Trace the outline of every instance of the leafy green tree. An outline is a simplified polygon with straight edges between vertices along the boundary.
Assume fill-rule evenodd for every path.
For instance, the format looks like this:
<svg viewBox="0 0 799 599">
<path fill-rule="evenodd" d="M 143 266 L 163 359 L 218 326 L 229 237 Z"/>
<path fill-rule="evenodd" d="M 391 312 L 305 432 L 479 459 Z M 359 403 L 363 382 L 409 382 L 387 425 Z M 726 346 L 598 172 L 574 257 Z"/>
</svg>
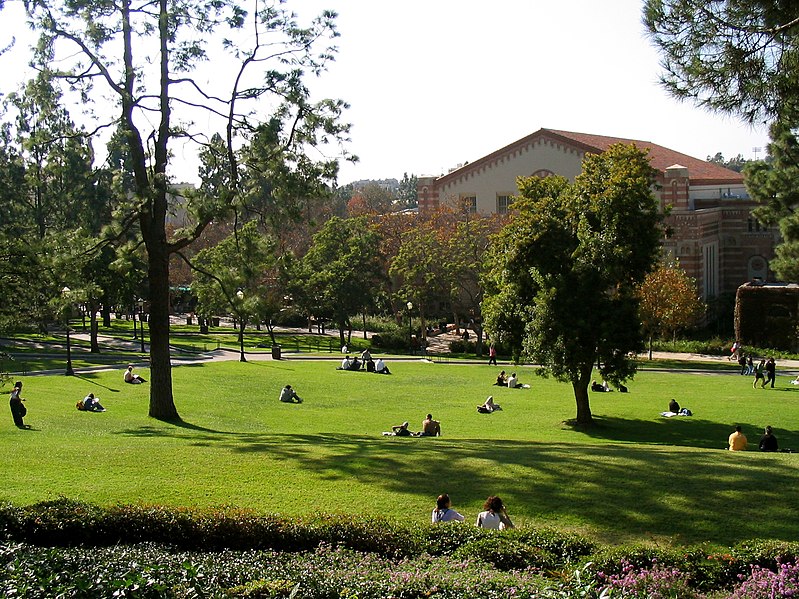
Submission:
<svg viewBox="0 0 799 599">
<path fill-rule="evenodd" d="M 180 418 L 173 399 L 169 343 L 169 256 L 189 245 L 218 214 L 243 196 L 238 149 L 249 144 L 256 132 L 265 128 L 270 132 L 269 151 L 294 174 L 314 173 L 304 149 L 342 142 L 348 127 L 338 122 L 345 103 L 335 100 L 312 102 L 303 78 L 321 73 L 336 51 L 325 43 L 337 35 L 332 12 L 326 11 L 306 27 L 280 2 L 195 2 L 175 3 L 164 0 L 139 5 L 127 0 L 112 4 L 91 0 L 80 0 L 76 3 L 45 0 L 34 0 L 26 5 L 34 27 L 40 34 L 37 58 L 51 66 L 53 79 L 64 82 L 78 93 L 85 104 L 100 100 L 107 107 L 116 104 L 116 117 L 97 123 L 97 127 L 118 126 L 126 147 L 134 187 L 128 202 L 118 209 L 124 226 L 136 230 L 146 249 L 150 313 L 150 416 L 167 420 Z M 224 134 L 224 156 L 230 172 L 230 187 L 221 198 L 199 193 L 188 198 L 187 212 L 195 221 L 168 237 L 166 224 L 175 142 L 209 142 L 205 133 L 215 118 Z M 201 64 L 214 57 L 214 76 L 198 73 Z M 325 160 L 324 175 L 335 173 L 335 160 Z"/>
<path fill-rule="evenodd" d="M 603 154 L 586 156 L 582 172 L 571 185 L 564 177 L 519 179 L 519 198 L 514 204 L 514 215 L 495 240 L 489 253 L 483 307 L 486 330 L 513 348 L 514 354 L 541 365 L 541 373 L 571 383 L 577 406 L 576 423 L 582 427 L 593 424 L 588 393 L 594 363 L 599 364 L 601 376 L 616 384 L 634 376 L 636 362 L 629 356 L 643 348 L 636 287 L 652 267 L 658 254 L 661 231 L 658 203 L 652 191 L 655 174 L 645 153 L 632 146 L 615 145 Z"/>
<path fill-rule="evenodd" d="M 277 262 L 274 239 L 259 233 L 256 221 L 250 221 L 214 247 L 201 250 L 193 260 L 193 268 L 197 271 L 193 286 L 198 298 L 198 312 L 206 315 L 232 314 L 239 322 L 239 341 L 241 346 L 246 325 L 252 318 L 269 321 L 269 317 L 279 311 L 281 298 L 275 272 Z M 246 361 L 242 350 L 241 360 Z"/>
<path fill-rule="evenodd" d="M 774 163 L 751 164 L 744 170 L 750 195 L 765 205 L 754 212 L 765 225 L 779 223 L 784 241 L 776 249 L 777 257 L 770 266 L 782 277 L 795 279 L 799 270 L 799 218 L 792 184 L 796 179 L 797 153 L 791 149 L 795 141 L 794 132 L 799 124 L 799 21 L 794 3 L 777 0 L 722 0 L 708 3 L 691 0 L 646 0 L 644 10 L 644 21 L 654 42 L 661 50 L 664 73 L 661 81 L 675 97 L 690 99 L 702 106 L 740 116 L 750 122 L 772 122 L 770 151 Z"/>
<path fill-rule="evenodd" d="M 416 208 L 418 205 L 417 180 L 416 175 L 410 175 L 406 172 L 399 183 L 399 187 L 397 197 L 399 204 L 402 208 Z"/>
<path fill-rule="evenodd" d="M 435 315 L 435 308 L 441 301 L 450 299 L 454 281 L 450 278 L 446 262 L 447 255 L 445 242 L 438 233 L 432 222 L 421 223 L 402 234 L 402 243 L 390 266 L 389 274 L 396 279 L 397 297 L 400 306 L 404 305 L 407 301 L 411 301 L 419 313 L 419 339 L 424 339 L 427 319 Z"/>
<path fill-rule="evenodd" d="M 775 250 L 776 256 L 770 263 L 770 267 L 782 279 L 788 281 L 799 281 L 799 141 L 795 124 L 779 118 L 771 127 L 770 134 L 772 140 L 767 149 L 772 160 L 750 163 L 745 170 L 747 186 L 751 196 L 763 205 L 752 211 L 758 220 L 769 226 L 778 225 L 783 239 Z"/>
<path fill-rule="evenodd" d="M 308 252 L 297 264 L 297 269 L 294 275 L 294 288 L 297 292 L 297 298 L 309 315 L 331 318 L 337 325 L 342 346 L 350 342 L 352 330 L 351 316 L 367 310 L 372 304 L 374 296 L 383 285 L 384 278 L 379 251 L 379 236 L 375 229 L 369 227 L 364 217 L 345 219 L 333 217 L 314 235 L 312 244 Z"/>
<path fill-rule="evenodd" d="M 87 139 L 74 125 L 67 110 L 62 105 L 61 93 L 51 84 L 50 73 L 44 68 L 21 92 L 8 95 L 8 102 L 16 111 L 15 128 L 18 154 L 25 166 L 25 183 L 22 194 L 14 194 L 21 200 L 15 225 L 26 228 L 42 240 L 49 231 L 60 231 L 85 225 L 94 193 L 93 151 Z"/>
<path fill-rule="evenodd" d="M 724 158 L 723 154 L 721 152 L 717 152 L 714 156 L 708 156 L 707 161 L 719 165 L 736 172 L 742 172 L 744 168 L 749 161 L 741 154 L 738 155 L 728 160 Z"/>
<path fill-rule="evenodd" d="M 768 121 L 783 113 L 786 108 L 796 107 L 799 84 L 799 21 L 794 3 L 777 0 L 722 0 L 711 2 L 692 0 L 645 0 L 643 12 L 643 20 L 653 41 L 661 52 L 663 71 L 661 81 L 667 90 L 677 98 L 692 100 L 701 106 L 741 116 L 749 122 Z"/>
</svg>

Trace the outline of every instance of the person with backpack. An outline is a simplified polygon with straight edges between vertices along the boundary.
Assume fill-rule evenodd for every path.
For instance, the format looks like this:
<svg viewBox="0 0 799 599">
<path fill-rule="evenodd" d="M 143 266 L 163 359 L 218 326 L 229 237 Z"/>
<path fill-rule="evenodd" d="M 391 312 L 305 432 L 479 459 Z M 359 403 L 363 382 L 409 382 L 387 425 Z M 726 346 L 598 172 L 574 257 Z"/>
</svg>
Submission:
<svg viewBox="0 0 799 599">
<path fill-rule="evenodd" d="M 435 508 L 432 513 L 432 523 L 435 524 L 441 522 L 449 522 L 454 521 L 463 522 L 465 517 L 451 508 L 451 501 L 448 494 L 445 493 L 438 496 Z"/>
</svg>

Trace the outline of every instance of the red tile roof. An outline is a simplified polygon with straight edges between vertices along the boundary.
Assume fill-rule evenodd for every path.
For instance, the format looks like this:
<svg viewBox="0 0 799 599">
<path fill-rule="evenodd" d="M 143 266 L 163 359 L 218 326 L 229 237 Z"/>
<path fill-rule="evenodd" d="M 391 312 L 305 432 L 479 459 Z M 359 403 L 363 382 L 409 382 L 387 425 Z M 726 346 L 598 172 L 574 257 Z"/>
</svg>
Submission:
<svg viewBox="0 0 799 599">
<path fill-rule="evenodd" d="M 743 175 L 719 165 L 684 154 L 647 141 L 580 133 L 543 128 L 523 138 L 472 162 L 439 178 L 439 182 L 456 177 L 476 169 L 540 137 L 548 137 L 587 153 L 600 153 L 607 150 L 611 145 L 619 143 L 634 144 L 639 148 L 649 150 L 650 164 L 661 172 L 670 167 L 678 164 L 689 169 L 689 175 L 692 185 L 739 185 L 743 183 Z"/>
<path fill-rule="evenodd" d="M 647 141 L 620 138 L 547 129 L 542 130 L 563 138 L 574 141 L 586 147 L 587 151 L 595 150 L 604 151 L 615 143 L 634 144 L 639 148 L 649 150 L 650 162 L 654 168 L 662 171 L 671 166 L 678 164 L 688 168 L 690 178 L 693 183 L 700 184 L 704 181 L 713 182 L 713 183 L 723 181 L 731 184 L 743 182 L 743 175 L 714 163 L 696 158 Z"/>
</svg>

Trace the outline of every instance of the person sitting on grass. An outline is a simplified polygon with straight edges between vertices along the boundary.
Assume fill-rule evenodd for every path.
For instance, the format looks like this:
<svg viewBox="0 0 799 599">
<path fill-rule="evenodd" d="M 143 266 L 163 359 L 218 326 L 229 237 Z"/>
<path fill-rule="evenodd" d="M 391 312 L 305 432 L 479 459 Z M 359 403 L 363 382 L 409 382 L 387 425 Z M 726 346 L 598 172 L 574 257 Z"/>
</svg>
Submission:
<svg viewBox="0 0 799 599">
<path fill-rule="evenodd" d="M 291 386 L 292 385 L 286 385 L 281 391 L 279 398 L 280 402 L 291 403 L 302 403 L 302 399 L 299 397 Z"/>
<path fill-rule="evenodd" d="M 742 451 L 746 450 L 747 446 L 747 440 L 746 436 L 742 433 L 742 429 L 740 425 L 736 425 L 734 433 L 730 434 L 728 441 L 729 445 L 728 449 L 731 451 Z"/>
<path fill-rule="evenodd" d="M 514 526 L 508 515 L 505 507 L 501 499 L 495 496 L 489 496 L 484 505 L 484 511 L 479 514 L 475 525 L 481 528 L 499 530 L 514 528 Z"/>
<path fill-rule="evenodd" d="M 500 410 L 502 409 L 499 404 L 495 404 L 492 396 L 488 396 L 485 402 L 481 405 L 476 408 L 479 413 L 491 413 L 494 411 Z"/>
<path fill-rule="evenodd" d="M 518 379 L 516 374 L 515 372 L 511 374 L 511 375 L 507 380 L 507 387 L 510 388 L 522 388 L 519 386 L 517 387 L 518 383 Z"/>
<path fill-rule="evenodd" d="M 99 403 L 99 398 L 95 398 L 94 393 L 89 393 L 84 399 L 79 401 L 76 407 L 81 411 L 102 412 L 106 411 L 104 407 Z"/>
<path fill-rule="evenodd" d="M 763 452 L 778 452 L 778 443 L 776 438 L 773 434 L 772 426 L 766 426 L 764 434 L 761 438 L 759 444 L 759 450 Z"/>
<path fill-rule="evenodd" d="M 597 383 L 594 379 L 591 384 L 591 391 L 596 392 L 606 392 L 606 391 L 605 387 L 601 384 Z"/>
<path fill-rule="evenodd" d="M 147 381 L 141 377 L 137 374 L 133 373 L 133 366 L 129 365 L 124 375 L 124 382 L 130 384 L 141 384 Z"/>
<path fill-rule="evenodd" d="M 681 412 L 680 411 L 680 406 L 678 402 L 676 401 L 677 400 L 672 398 L 669 403 L 668 407 L 670 412 L 677 413 Z"/>
<path fill-rule="evenodd" d="M 409 437 L 414 435 L 408 430 L 409 423 L 410 422 L 406 421 L 400 425 L 392 426 L 392 431 L 388 432 L 381 433 L 385 436 L 392 436 Z"/>
<path fill-rule="evenodd" d="M 507 381 L 506 374 L 504 370 L 502 370 L 498 376 L 497 376 L 495 384 L 497 386 L 507 386 Z"/>
<path fill-rule="evenodd" d="M 389 375 L 391 373 L 385 364 L 382 358 L 378 358 L 375 365 L 375 372 L 379 374 L 384 374 Z"/>
<path fill-rule="evenodd" d="M 438 496 L 435 508 L 432 513 L 432 523 L 434 524 L 442 522 L 450 522 L 454 521 L 463 522 L 465 517 L 451 508 L 451 501 L 449 495 L 445 493 Z"/>
<path fill-rule="evenodd" d="M 421 437 L 426 436 L 441 436 L 441 431 L 440 422 L 432 419 L 432 414 L 427 414 L 426 418 L 422 424 L 422 431 L 417 434 Z"/>
</svg>

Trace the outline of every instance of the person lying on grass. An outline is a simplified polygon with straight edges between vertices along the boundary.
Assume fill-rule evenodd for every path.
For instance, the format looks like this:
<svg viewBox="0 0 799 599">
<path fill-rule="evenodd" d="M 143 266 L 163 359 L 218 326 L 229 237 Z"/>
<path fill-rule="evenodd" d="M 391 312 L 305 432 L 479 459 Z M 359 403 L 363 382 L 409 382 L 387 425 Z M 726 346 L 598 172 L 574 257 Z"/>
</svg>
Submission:
<svg viewBox="0 0 799 599">
<path fill-rule="evenodd" d="M 477 407 L 477 411 L 480 413 L 492 413 L 493 411 L 502 410 L 501 405 L 494 403 L 493 396 L 489 396 L 483 404 Z"/>
<path fill-rule="evenodd" d="M 409 437 L 414 435 L 408 430 L 409 422 L 405 421 L 400 425 L 392 426 L 392 431 L 386 431 L 382 433 L 385 436 L 392 436 Z"/>
</svg>

